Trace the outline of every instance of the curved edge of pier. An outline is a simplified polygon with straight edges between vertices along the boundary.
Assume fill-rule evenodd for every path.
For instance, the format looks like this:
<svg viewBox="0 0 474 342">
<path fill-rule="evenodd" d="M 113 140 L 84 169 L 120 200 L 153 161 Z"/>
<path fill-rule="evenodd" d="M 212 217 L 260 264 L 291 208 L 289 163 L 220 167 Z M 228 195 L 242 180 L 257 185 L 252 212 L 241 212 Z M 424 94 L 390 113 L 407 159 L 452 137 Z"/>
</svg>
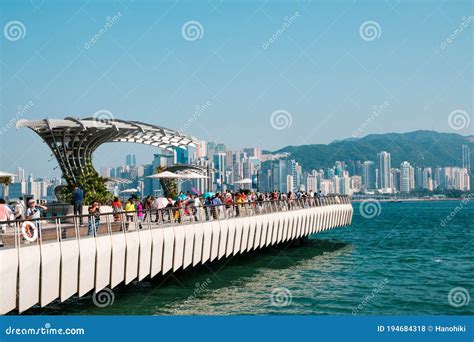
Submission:
<svg viewBox="0 0 474 342">
<path fill-rule="evenodd" d="M 75 295 L 83 296 L 93 290 L 98 292 L 107 287 L 112 289 L 121 283 L 129 284 L 130 282 L 172 272 L 274 245 L 301 238 L 330 229 L 351 225 L 353 209 L 347 197 L 342 203 L 266 213 L 243 217 L 235 217 L 210 221 L 198 221 L 161 227 L 155 227 L 150 221 L 144 223 L 142 229 L 134 228 L 116 232 L 109 230 L 107 234 L 94 236 L 81 236 L 65 239 L 61 239 L 61 228 L 57 227 L 58 237 L 57 241 L 41 241 L 37 243 L 23 244 L 19 238 L 14 248 L 0 248 L 0 314 L 6 314 L 16 309 L 21 313 L 36 305 L 43 307 L 58 299 L 62 302 Z"/>
</svg>

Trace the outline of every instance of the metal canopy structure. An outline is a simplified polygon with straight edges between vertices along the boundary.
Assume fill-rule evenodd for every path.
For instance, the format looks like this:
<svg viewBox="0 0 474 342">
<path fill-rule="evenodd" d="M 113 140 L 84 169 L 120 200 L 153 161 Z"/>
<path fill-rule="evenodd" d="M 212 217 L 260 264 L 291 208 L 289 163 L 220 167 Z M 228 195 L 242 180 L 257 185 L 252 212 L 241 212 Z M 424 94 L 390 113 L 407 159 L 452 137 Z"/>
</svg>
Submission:
<svg viewBox="0 0 474 342">
<path fill-rule="evenodd" d="M 205 166 L 189 164 L 178 164 L 172 166 L 166 167 L 166 171 L 172 172 L 178 174 L 185 175 L 191 173 L 195 173 L 201 175 L 207 175 L 208 170 Z"/>
<path fill-rule="evenodd" d="M 164 149 L 184 148 L 197 145 L 197 139 L 166 128 L 134 121 L 127 121 L 115 119 L 105 120 L 92 117 L 81 119 L 67 117 L 63 119 L 49 119 L 29 121 L 24 119 L 18 120 L 16 125 L 17 129 L 24 127 L 30 128 L 35 132 L 47 143 L 57 160 L 66 180 L 70 184 L 76 184 L 80 176 L 88 172 L 96 172 L 92 165 L 92 154 L 100 145 L 110 142 L 128 142 L 149 145 Z"/>
</svg>

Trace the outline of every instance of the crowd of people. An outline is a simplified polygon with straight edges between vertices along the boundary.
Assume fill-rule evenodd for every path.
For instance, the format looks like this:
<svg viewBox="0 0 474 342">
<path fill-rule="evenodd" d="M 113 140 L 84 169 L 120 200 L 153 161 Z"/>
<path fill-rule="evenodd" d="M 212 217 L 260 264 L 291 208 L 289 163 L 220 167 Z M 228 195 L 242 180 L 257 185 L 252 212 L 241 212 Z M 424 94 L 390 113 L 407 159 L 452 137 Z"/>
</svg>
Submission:
<svg viewBox="0 0 474 342">
<path fill-rule="evenodd" d="M 309 199 L 321 199 L 325 196 L 321 192 L 305 191 L 290 192 L 286 193 L 277 191 L 269 192 L 258 192 L 247 190 L 241 190 L 234 193 L 228 190 L 222 193 L 209 192 L 202 195 L 180 192 L 174 199 L 168 198 L 148 196 L 142 199 L 134 195 L 122 203 L 119 197 L 115 197 L 111 203 L 104 203 L 112 208 L 113 222 L 126 221 L 126 227 L 136 220 L 140 229 L 144 220 L 150 215 L 150 220 L 154 222 L 182 222 L 185 218 L 194 221 L 217 219 L 224 213 L 227 217 L 237 217 L 250 210 L 261 211 L 273 205 L 286 205 L 289 209 L 300 203 L 304 205 L 309 205 Z M 28 200 L 26 206 L 22 197 L 14 205 L 8 206 L 4 200 L 0 198 L 0 222 L 25 219 L 30 220 L 37 220 L 41 218 L 42 212 L 48 208 L 33 199 Z M 100 226 L 101 214 L 101 203 L 94 201 L 87 207 L 88 225 L 88 234 L 93 235 Z M 83 215 L 84 191 L 76 186 L 72 195 L 73 214 L 79 217 L 79 226 L 84 226 Z M 0 232 L 4 233 L 7 226 L 5 223 L 0 225 Z"/>
<path fill-rule="evenodd" d="M 22 196 L 16 201 L 9 206 L 3 198 L 0 198 L 0 234 L 5 234 L 8 226 L 9 225 L 8 221 L 21 220 L 38 220 L 41 216 L 42 212 L 48 209 L 47 207 L 39 203 L 33 199 L 29 199 L 26 204 Z M 0 247 L 3 247 L 3 241 L 4 240 L 0 239 Z M 38 222 L 39 228 L 42 222 Z"/>
<path fill-rule="evenodd" d="M 123 219 L 124 215 L 127 222 L 133 221 L 135 214 L 139 222 L 140 227 L 147 214 L 153 215 L 152 221 L 168 220 L 172 219 L 179 222 L 186 216 L 191 218 L 191 220 L 198 221 L 202 219 L 209 220 L 211 217 L 217 220 L 217 216 L 224 211 L 231 216 L 240 216 L 242 210 L 249 208 L 252 209 L 261 209 L 264 202 L 279 202 L 287 203 L 290 207 L 295 205 L 296 200 L 302 200 L 301 203 L 306 203 L 309 198 L 321 198 L 325 196 L 320 192 L 316 193 L 312 191 L 308 192 L 303 191 L 283 193 L 275 191 L 271 192 L 256 192 L 242 190 L 232 194 L 229 190 L 223 193 L 207 193 L 203 195 L 182 192 L 174 199 L 148 196 L 141 200 L 135 196 L 130 197 L 124 205 L 117 196 L 111 204 L 113 212 L 114 220 L 119 221 Z"/>
</svg>

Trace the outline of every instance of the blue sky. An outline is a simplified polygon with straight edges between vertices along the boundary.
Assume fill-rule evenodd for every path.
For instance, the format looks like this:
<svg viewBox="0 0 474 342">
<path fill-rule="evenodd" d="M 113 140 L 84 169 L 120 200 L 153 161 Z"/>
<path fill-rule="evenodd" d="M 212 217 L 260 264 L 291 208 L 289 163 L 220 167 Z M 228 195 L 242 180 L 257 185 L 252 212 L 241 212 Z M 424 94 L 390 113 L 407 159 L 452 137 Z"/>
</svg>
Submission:
<svg viewBox="0 0 474 342">
<path fill-rule="evenodd" d="M 1 99 L 0 170 L 12 172 L 18 165 L 37 176 L 54 174 L 55 160 L 48 162 L 49 150 L 32 132 L 10 128 L 9 122 L 17 117 L 18 108 L 31 104 L 21 118 L 32 119 L 92 116 L 103 109 L 117 118 L 138 120 L 176 129 L 183 128 L 199 106 L 212 103 L 185 132 L 202 139 L 224 142 L 231 148 L 254 146 L 271 149 L 308 143 L 327 143 L 357 134 L 361 136 L 373 133 L 398 132 L 426 129 L 472 135 L 472 124 L 455 131 L 447 119 L 452 111 L 463 110 L 472 119 L 472 43 L 474 13 L 471 1 L 208 1 L 1 1 L 0 25 L 3 29 L 12 21 L 20 21 L 21 40 L 4 33 L 0 37 Z M 138 163 L 150 162 L 155 149 L 131 144 L 108 144 L 100 148 L 94 156 L 96 166 L 122 164 L 127 152 L 136 153 Z M 291 124 L 276 130 L 270 119 L 275 111 L 291 118 Z M 190 21 L 198 22 L 199 38 L 183 35 L 183 25 Z M 100 33 L 108 19 L 114 21 L 105 32 Z M 97 42 L 86 45 L 95 34 L 101 35 Z M 381 108 L 374 120 L 374 106 Z M 375 37 L 370 35 L 370 26 L 375 30 Z M 360 30 L 368 24 L 368 31 Z"/>
</svg>

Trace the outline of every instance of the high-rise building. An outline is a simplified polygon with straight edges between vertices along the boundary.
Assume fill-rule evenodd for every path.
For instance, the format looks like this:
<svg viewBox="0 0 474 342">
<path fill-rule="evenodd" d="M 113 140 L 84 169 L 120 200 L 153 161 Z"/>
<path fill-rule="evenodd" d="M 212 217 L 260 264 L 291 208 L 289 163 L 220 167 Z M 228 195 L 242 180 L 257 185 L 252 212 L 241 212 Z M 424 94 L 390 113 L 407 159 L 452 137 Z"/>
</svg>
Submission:
<svg viewBox="0 0 474 342">
<path fill-rule="evenodd" d="M 213 160 L 213 156 L 216 152 L 216 143 L 211 141 L 209 142 L 207 142 L 206 151 L 207 158 L 211 161 Z"/>
<path fill-rule="evenodd" d="M 227 167 L 226 162 L 226 153 L 224 152 L 221 152 L 214 154 L 213 159 L 214 167 L 215 173 L 214 171 L 216 183 L 218 185 L 217 190 L 223 191 L 224 187 L 224 183 L 226 180 L 226 171 Z"/>
<path fill-rule="evenodd" d="M 393 188 L 395 192 L 400 192 L 401 190 L 400 177 L 400 169 L 394 168 L 393 167 L 391 171 L 392 177 L 392 182 Z"/>
<path fill-rule="evenodd" d="M 385 151 L 381 151 L 377 156 L 378 180 L 377 182 L 378 188 L 385 192 L 391 192 L 393 185 L 391 181 L 391 154 Z"/>
<path fill-rule="evenodd" d="M 333 183 L 331 180 L 325 179 L 320 181 L 320 189 L 322 193 L 326 195 L 332 193 L 334 193 L 333 184 Z"/>
<path fill-rule="evenodd" d="M 251 147 L 253 148 L 244 148 L 243 151 L 244 152 L 246 153 L 247 157 L 252 157 L 256 158 L 261 159 L 262 152 L 260 148 L 255 148 Z"/>
<path fill-rule="evenodd" d="M 462 168 L 463 168 L 467 169 L 470 174 L 471 169 L 470 158 L 470 149 L 468 145 L 463 144 L 462 147 Z"/>
<path fill-rule="evenodd" d="M 371 161 L 365 161 L 363 164 L 362 184 L 365 189 L 368 190 L 374 190 L 376 187 L 376 178 L 375 163 Z"/>
<path fill-rule="evenodd" d="M 317 191 L 317 179 L 315 175 L 308 175 L 307 178 L 306 183 L 306 187 L 307 191 L 313 191 L 313 192 Z"/>
<path fill-rule="evenodd" d="M 287 177 L 286 187 L 288 190 L 289 191 L 293 191 L 294 181 L 294 177 L 292 175 L 288 174 Z"/>
<path fill-rule="evenodd" d="M 188 164 L 189 162 L 189 158 L 188 149 L 184 148 L 176 148 L 173 150 L 174 154 L 174 163 L 177 164 Z"/>
<path fill-rule="evenodd" d="M 226 148 L 225 144 L 219 143 L 217 145 L 216 143 L 215 149 L 215 153 L 225 153 L 226 149 Z"/>
<path fill-rule="evenodd" d="M 335 167 L 334 169 L 335 175 L 340 176 L 342 175 L 344 164 L 342 163 L 344 162 L 338 161 L 335 162 Z"/>
<path fill-rule="evenodd" d="M 356 175 L 351 177 L 351 188 L 356 192 L 360 192 L 362 188 L 362 177 L 358 175 Z"/>
<path fill-rule="evenodd" d="M 433 187 L 432 170 L 431 168 L 423 168 L 422 177 L 422 188 L 431 191 L 433 191 Z"/>
<path fill-rule="evenodd" d="M 226 153 L 226 166 L 227 170 L 233 170 L 234 160 L 234 154 L 232 150 L 227 150 Z"/>
<path fill-rule="evenodd" d="M 101 169 L 101 173 L 102 177 L 109 178 L 111 177 L 111 170 L 113 170 L 109 167 L 102 167 Z"/>
<path fill-rule="evenodd" d="M 207 145 L 206 141 L 199 141 L 199 142 L 196 147 L 196 155 L 198 159 L 207 157 Z"/>
<path fill-rule="evenodd" d="M 272 163 L 272 179 L 271 183 L 273 190 L 281 192 L 287 192 L 292 190 L 288 188 L 287 180 L 287 176 L 289 173 L 287 160 L 279 160 Z"/>
<path fill-rule="evenodd" d="M 412 189 L 411 182 L 413 171 L 412 172 L 413 169 L 409 162 L 405 161 L 401 163 L 400 168 L 400 191 L 406 193 L 410 193 L 411 189 Z"/>
<path fill-rule="evenodd" d="M 418 166 L 414 168 L 415 178 L 415 188 L 418 189 L 422 189 L 423 187 L 423 168 Z"/>
<path fill-rule="evenodd" d="M 453 190 L 470 191 L 470 179 L 468 171 L 466 168 L 452 167 L 444 167 L 439 169 L 439 181 L 438 188 L 441 190 Z"/>
<path fill-rule="evenodd" d="M 25 180 L 25 170 L 23 168 L 19 167 L 17 168 L 16 177 L 16 182 L 24 182 Z"/>
<path fill-rule="evenodd" d="M 128 166 L 136 166 L 136 158 L 135 154 L 128 154 L 126 157 L 126 161 L 125 165 Z"/>
<path fill-rule="evenodd" d="M 9 184 L 8 189 L 8 197 L 11 201 L 13 199 L 17 199 L 20 197 L 24 197 L 27 192 L 26 186 L 26 182 L 24 181 L 22 182 L 18 182 Z"/>
<path fill-rule="evenodd" d="M 351 178 L 346 174 L 339 178 L 340 185 L 339 186 L 339 193 L 345 195 L 350 195 L 352 194 L 351 185 Z"/>
</svg>

